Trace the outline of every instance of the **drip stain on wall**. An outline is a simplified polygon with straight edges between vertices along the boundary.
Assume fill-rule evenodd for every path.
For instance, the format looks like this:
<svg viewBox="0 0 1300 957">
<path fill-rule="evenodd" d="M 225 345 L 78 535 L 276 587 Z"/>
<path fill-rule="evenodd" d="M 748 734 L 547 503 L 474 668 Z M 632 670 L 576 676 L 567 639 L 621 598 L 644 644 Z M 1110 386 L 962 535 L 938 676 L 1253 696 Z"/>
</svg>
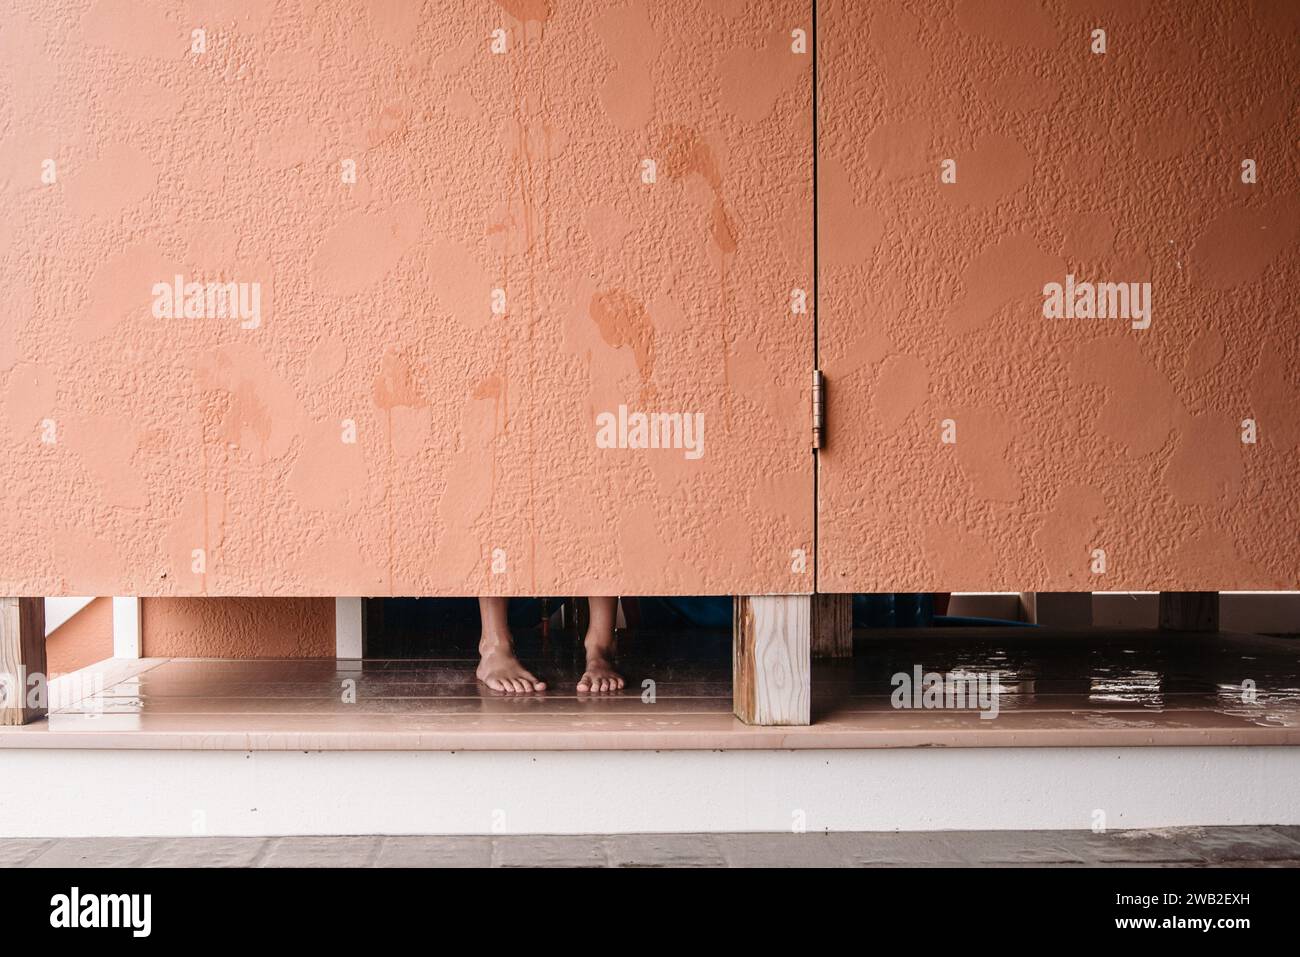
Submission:
<svg viewBox="0 0 1300 957">
<path fill-rule="evenodd" d="M 1073 0 L 819 3 L 819 277 L 812 267 L 812 51 L 807 3 L 452 0 L 432 6 L 384 0 L 268 4 L 245 0 L 14 0 L 0 16 L 0 190 L 7 214 L 0 224 L 0 442 L 8 468 L 0 513 L 0 563 L 8 594 L 268 595 L 542 593 L 801 593 L 813 584 L 788 558 L 812 542 L 813 478 L 806 423 L 813 315 L 791 311 L 792 291 L 820 287 L 818 326 L 833 432 L 822 458 L 818 521 L 822 590 L 1294 587 L 1300 344 L 1293 307 L 1300 214 L 1293 93 L 1300 50 L 1294 4 Z M 595 416 L 641 402 L 705 416 L 708 452 L 699 461 L 596 447 Z M 1152 324 L 1043 318 L 1042 288 L 1071 274 L 1089 282 L 1151 283 Z M 185 282 L 258 284 L 262 311 L 254 328 L 220 315 L 158 316 L 152 288 L 181 274 Z M 1094 550 L 1106 551 L 1106 578 L 1090 577 Z M 201 53 L 189 23 L 200 13 L 208 33 Z M 1257 423 L 1258 442 L 1242 443 L 1243 420 Z M 1098 26 L 1108 33 L 1104 54 L 1089 48 Z"/>
</svg>

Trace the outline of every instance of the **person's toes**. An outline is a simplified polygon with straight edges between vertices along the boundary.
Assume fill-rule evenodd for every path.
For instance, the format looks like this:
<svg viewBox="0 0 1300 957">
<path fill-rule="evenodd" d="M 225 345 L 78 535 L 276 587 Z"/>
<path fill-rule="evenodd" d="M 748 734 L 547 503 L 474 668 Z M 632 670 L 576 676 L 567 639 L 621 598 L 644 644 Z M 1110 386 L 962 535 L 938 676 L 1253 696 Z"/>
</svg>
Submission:
<svg viewBox="0 0 1300 957">
<path fill-rule="evenodd" d="M 589 692 L 591 689 L 591 681 L 588 675 L 584 673 L 580 679 L 577 686 L 578 690 L 582 692 Z"/>
<path fill-rule="evenodd" d="M 514 693 L 521 694 L 525 693 L 527 689 L 524 681 L 520 678 L 513 678 L 512 683 Z"/>
<path fill-rule="evenodd" d="M 547 688 L 545 682 L 534 679 L 533 682 L 533 690 L 539 692 L 543 691 Z"/>
<path fill-rule="evenodd" d="M 492 691 L 502 692 L 506 690 L 504 681 L 502 679 L 494 677 L 490 677 L 485 682 Z"/>
</svg>

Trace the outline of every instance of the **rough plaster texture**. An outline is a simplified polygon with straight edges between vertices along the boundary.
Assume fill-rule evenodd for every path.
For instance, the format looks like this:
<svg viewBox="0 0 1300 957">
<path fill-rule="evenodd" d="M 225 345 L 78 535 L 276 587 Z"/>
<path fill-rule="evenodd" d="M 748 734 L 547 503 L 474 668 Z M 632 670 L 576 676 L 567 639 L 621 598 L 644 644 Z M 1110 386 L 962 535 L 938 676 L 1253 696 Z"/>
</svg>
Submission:
<svg viewBox="0 0 1300 957">
<path fill-rule="evenodd" d="M 286 658 L 333 657 L 335 653 L 334 602 L 324 598 L 291 599 L 225 598 L 155 598 L 142 601 L 143 657 Z"/>
<path fill-rule="evenodd" d="M 813 493 L 806 405 L 812 319 L 791 313 L 791 288 L 812 286 L 811 53 L 791 50 L 791 30 L 811 27 L 807 3 L 320 0 L 14 0 L 0 12 L 0 303 L 0 594 L 262 595 L 798 592 L 812 589 L 812 571 L 795 571 L 792 551 L 811 553 Z M 690 460 L 683 449 L 597 449 L 596 417 L 623 404 L 633 411 L 704 413 L 704 455 Z M 261 283 L 260 325 L 216 317 L 158 318 L 153 286 L 181 273 L 186 281 Z M 644 159 L 656 161 L 656 182 L 643 183 Z M 206 50 L 195 53 L 192 29 L 206 30 Z"/>
<path fill-rule="evenodd" d="M 822 458 L 819 511 L 819 589 L 832 592 L 949 589 L 1051 590 L 1293 588 L 1300 584 L 1300 330 L 1295 295 L 1300 288 L 1297 75 L 1300 71 L 1300 3 L 1260 0 L 958 0 L 911 2 L 829 0 L 819 5 L 820 353 L 828 384 L 830 440 Z M 1153 311 L 1149 329 L 1120 320 L 1043 318 L 1043 286 L 1069 273 L 1081 281 L 1152 282 Z M 1256 419 L 1258 443 L 1243 445 L 1241 422 Z M 1092 30 L 1106 30 L 1107 52 L 1092 53 Z M 941 182 L 943 160 L 956 159 L 956 183 Z M 1242 182 L 1243 160 L 1256 160 L 1257 183 Z M 941 442 L 945 418 L 956 423 L 956 444 Z M 1105 552 L 1105 572 L 1093 573 L 1094 548 Z"/>
<path fill-rule="evenodd" d="M 113 602 L 111 597 L 96 598 L 46 637 L 46 666 L 51 677 L 73 672 L 112 657 L 114 649 L 113 622 Z"/>
<path fill-rule="evenodd" d="M 791 553 L 811 549 L 812 478 L 806 444 L 810 323 L 790 310 L 791 289 L 811 286 L 811 60 L 791 51 L 791 29 L 810 27 L 808 3 L 324 0 L 16 0 L 0 13 L 0 590 L 7 594 L 251 595 L 800 592 L 812 587 Z M 1300 336 L 1296 313 L 1298 4 L 1284 0 L 954 0 L 915 2 L 826 0 L 820 5 L 821 355 L 830 391 L 830 437 L 820 476 L 819 570 L 822 590 L 1295 587 Z M 1084 280 L 1153 283 L 1152 326 L 1041 317 L 1041 287 L 1069 272 Z M 595 447 L 595 417 L 618 408 L 705 413 L 705 454 Z M 261 283 L 261 323 L 154 317 L 151 286 L 179 273 L 189 280 Z M 1244 418 L 1258 422 L 1258 443 L 1239 442 Z M 1090 52 L 1092 29 L 1107 30 L 1107 53 Z M 1256 160 L 1258 183 L 1240 181 L 1244 158 Z M 957 160 L 957 183 L 939 180 L 945 158 Z M 942 420 L 956 422 L 957 443 L 941 444 Z M 656 160 L 657 183 L 642 183 L 642 160 Z M 206 29 L 206 51 L 193 53 L 193 28 Z"/>
</svg>

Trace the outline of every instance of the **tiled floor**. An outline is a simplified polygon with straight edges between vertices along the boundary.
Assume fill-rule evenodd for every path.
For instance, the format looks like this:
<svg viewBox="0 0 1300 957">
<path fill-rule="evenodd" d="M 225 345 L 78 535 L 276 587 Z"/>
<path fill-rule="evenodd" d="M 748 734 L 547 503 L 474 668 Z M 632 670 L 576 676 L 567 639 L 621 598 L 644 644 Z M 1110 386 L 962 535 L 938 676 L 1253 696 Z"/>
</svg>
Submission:
<svg viewBox="0 0 1300 957">
<path fill-rule="evenodd" d="M 716 632 L 624 635 L 619 652 L 629 687 L 617 696 L 582 696 L 573 689 L 582 665 L 571 635 L 521 637 L 524 662 L 551 685 L 545 694 L 523 697 L 495 694 L 474 681 L 473 637 L 445 635 L 426 642 L 431 659 L 369 661 L 148 659 L 102 665 L 103 688 L 60 689 L 62 700 L 47 720 L 22 728 L 0 730 L 0 747 L 419 749 L 675 749 L 1300 744 L 1300 641 L 1254 636 L 1119 630 L 952 629 L 945 631 L 861 632 L 854 659 L 813 665 L 813 726 L 804 728 L 751 728 L 731 717 L 730 635 Z M 891 701 L 891 675 L 921 671 L 998 673 L 1002 691 L 993 721 L 972 709 L 896 710 Z"/>
<path fill-rule="evenodd" d="M 1300 827 L 1223 827 L 1094 833 L 1087 831 L 1022 831 L 794 834 L 675 834 L 598 836 L 420 837 L 350 837 L 0 840 L 0 867 L 196 866 L 281 867 L 516 867 L 527 866 L 680 867 L 1052 866 L 1300 866 Z"/>
</svg>

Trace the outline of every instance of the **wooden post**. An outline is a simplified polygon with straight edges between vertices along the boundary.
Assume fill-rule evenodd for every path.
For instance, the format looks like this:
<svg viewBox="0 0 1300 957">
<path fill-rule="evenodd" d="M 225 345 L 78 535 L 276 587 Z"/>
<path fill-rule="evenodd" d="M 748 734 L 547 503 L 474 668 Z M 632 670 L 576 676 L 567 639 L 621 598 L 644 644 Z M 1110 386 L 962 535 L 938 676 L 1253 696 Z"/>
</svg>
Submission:
<svg viewBox="0 0 1300 957">
<path fill-rule="evenodd" d="M 1159 628 L 1163 630 L 1204 631 L 1219 631 L 1219 592 L 1161 592 L 1159 596 Z"/>
<path fill-rule="evenodd" d="M 1088 627 L 1092 625 L 1092 592 L 1020 592 L 1020 604 L 1022 620 L 1042 626 L 1071 627 Z"/>
<path fill-rule="evenodd" d="M 810 635 L 812 595 L 793 596 L 737 596 L 734 600 L 733 629 L 733 707 L 735 715 L 746 723 L 756 725 L 810 725 L 810 696 L 811 674 Z"/>
<path fill-rule="evenodd" d="M 47 689 L 44 598 L 26 598 L 0 597 L 0 725 L 19 725 L 29 723 L 45 715 L 46 709 L 43 701 L 34 706 L 29 700 L 29 689 L 40 686 Z"/>
<path fill-rule="evenodd" d="M 851 594 L 816 594 L 811 597 L 811 652 L 813 657 L 849 658 L 853 654 L 853 610 Z"/>
</svg>

